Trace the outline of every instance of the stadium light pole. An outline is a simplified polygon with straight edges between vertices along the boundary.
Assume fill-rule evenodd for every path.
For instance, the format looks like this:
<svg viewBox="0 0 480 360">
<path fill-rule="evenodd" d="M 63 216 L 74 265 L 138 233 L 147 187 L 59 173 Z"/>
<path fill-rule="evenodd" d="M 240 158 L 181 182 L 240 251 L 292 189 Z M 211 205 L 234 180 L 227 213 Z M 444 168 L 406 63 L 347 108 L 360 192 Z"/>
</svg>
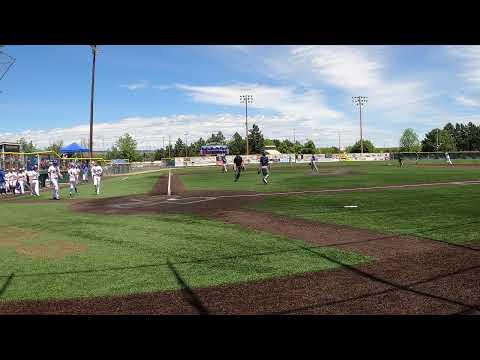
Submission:
<svg viewBox="0 0 480 360">
<path fill-rule="evenodd" d="M 185 137 L 185 157 L 188 157 L 188 152 L 187 154 L 188 148 L 188 142 L 187 140 L 188 132 L 186 132 L 184 133 Z"/>
<path fill-rule="evenodd" d="M 253 103 L 253 96 L 251 95 L 246 94 L 240 96 L 240 103 L 245 103 L 245 116 L 246 136 L 246 154 L 248 157 L 249 153 L 248 132 L 248 104 L 251 103 L 249 104 Z"/>
<path fill-rule="evenodd" d="M 360 136 L 361 150 L 361 154 L 363 154 L 363 138 L 362 119 L 362 106 L 363 106 L 367 103 L 368 99 L 368 97 L 362 96 L 356 96 L 352 97 L 352 100 L 355 105 L 359 107 L 360 127 Z"/>
<path fill-rule="evenodd" d="M 92 66 L 91 92 L 90 111 L 90 136 L 89 143 L 90 157 L 93 157 L 93 121 L 94 101 L 94 97 L 95 77 L 95 73 L 96 55 L 97 49 L 96 45 L 90 45 L 92 50 L 93 59 Z"/>
<path fill-rule="evenodd" d="M 169 135 L 169 150 L 168 148 L 169 160 L 171 157 L 171 135 Z"/>
</svg>

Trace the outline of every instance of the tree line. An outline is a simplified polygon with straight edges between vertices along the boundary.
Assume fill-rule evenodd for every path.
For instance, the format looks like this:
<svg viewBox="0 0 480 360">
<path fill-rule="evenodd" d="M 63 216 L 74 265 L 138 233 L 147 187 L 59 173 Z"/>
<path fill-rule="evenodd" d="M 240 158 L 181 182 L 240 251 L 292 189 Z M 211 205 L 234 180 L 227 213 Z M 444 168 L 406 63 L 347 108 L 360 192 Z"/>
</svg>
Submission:
<svg viewBox="0 0 480 360">
<path fill-rule="evenodd" d="M 409 128 L 404 131 L 400 140 L 399 150 L 403 152 L 417 152 L 421 151 L 425 152 L 446 151 L 480 151 L 480 125 L 476 125 L 471 122 L 467 124 L 457 123 L 455 125 L 448 123 L 442 128 L 435 128 L 426 133 L 424 139 L 420 141 L 418 136 L 413 129 Z"/>
<path fill-rule="evenodd" d="M 363 153 L 384 152 L 417 152 L 422 151 L 426 152 L 443 151 L 480 151 L 480 127 L 471 122 L 467 124 L 446 124 L 443 129 L 437 128 L 430 130 L 421 141 L 413 129 L 409 128 L 404 131 L 400 139 L 399 147 L 385 148 L 376 148 L 368 138 L 363 140 Z M 169 158 L 184 156 L 199 156 L 201 147 L 208 144 L 228 145 L 231 154 L 246 154 L 246 143 L 244 138 L 237 132 L 228 140 L 222 132 L 218 131 L 205 139 L 201 138 L 186 145 L 180 137 L 173 143 L 149 153 L 145 153 L 138 150 L 138 143 L 131 135 L 127 133 L 120 137 L 112 147 L 104 154 L 107 159 L 123 158 L 132 161 L 154 161 Z M 341 152 L 337 147 L 330 147 L 318 148 L 312 140 L 308 140 L 302 144 L 298 141 L 293 142 L 287 139 L 283 140 L 265 138 L 257 125 L 254 123 L 248 134 L 249 154 L 260 154 L 268 146 L 274 145 L 279 152 L 294 154 L 310 154 L 315 153 L 332 154 Z M 22 152 L 33 152 L 43 150 L 36 147 L 31 141 L 22 138 L 18 140 Z M 346 148 L 345 153 L 361 153 L 361 144 L 358 140 L 356 143 Z M 52 144 L 45 149 L 59 153 L 59 149 L 64 145 L 62 140 Z M 82 145 L 86 146 L 83 140 Z"/>
</svg>

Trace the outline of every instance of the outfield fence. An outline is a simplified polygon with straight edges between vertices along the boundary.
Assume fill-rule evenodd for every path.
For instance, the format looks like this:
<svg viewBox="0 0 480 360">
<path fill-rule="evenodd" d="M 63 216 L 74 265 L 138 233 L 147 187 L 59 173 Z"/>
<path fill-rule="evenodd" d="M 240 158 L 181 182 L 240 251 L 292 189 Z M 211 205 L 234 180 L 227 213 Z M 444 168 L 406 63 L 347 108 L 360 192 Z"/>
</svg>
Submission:
<svg viewBox="0 0 480 360">
<path fill-rule="evenodd" d="M 404 161 L 426 162 L 435 162 L 446 161 L 446 156 L 445 152 L 398 152 L 396 153 L 392 153 L 392 160 L 398 160 L 400 155 Z M 469 163 L 469 162 L 473 163 L 480 162 L 480 151 L 453 151 L 447 153 L 452 161 L 456 160 L 457 161 Z"/>
<path fill-rule="evenodd" d="M 294 163 L 309 163 L 311 159 L 312 155 L 314 155 L 316 162 L 361 161 L 381 161 L 390 160 L 391 158 L 390 153 L 366 153 L 362 154 L 352 153 L 350 154 L 283 154 L 268 155 L 269 160 L 273 163 L 293 164 Z M 221 159 L 216 156 L 197 156 L 193 157 L 176 157 L 174 167 L 208 166 L 222 165 Z M 259 164 L 261 155 L 259 154 L 252 155 L 241 155 L 245 164 Z M 235 155 L 227 155 L 226 158 L 228 164 L 232 164 Z"/>
</svg>

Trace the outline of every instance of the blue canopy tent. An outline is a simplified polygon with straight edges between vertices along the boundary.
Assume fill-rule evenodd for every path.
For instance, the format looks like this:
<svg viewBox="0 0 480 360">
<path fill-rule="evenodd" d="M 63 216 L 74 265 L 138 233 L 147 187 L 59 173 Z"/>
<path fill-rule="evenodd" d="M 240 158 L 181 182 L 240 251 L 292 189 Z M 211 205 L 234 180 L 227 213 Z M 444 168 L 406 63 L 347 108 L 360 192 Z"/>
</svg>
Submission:
<svg viewBox="0 0 480 360">
<path fill-rule="evenodd" d="M 81 153 L 89 152 L 89 149 L 87 149 L 83 147 L 76 143 L 73 143 L 60 149 L 60 153 L 64 154 L 68 154 Z"/>
</svg>

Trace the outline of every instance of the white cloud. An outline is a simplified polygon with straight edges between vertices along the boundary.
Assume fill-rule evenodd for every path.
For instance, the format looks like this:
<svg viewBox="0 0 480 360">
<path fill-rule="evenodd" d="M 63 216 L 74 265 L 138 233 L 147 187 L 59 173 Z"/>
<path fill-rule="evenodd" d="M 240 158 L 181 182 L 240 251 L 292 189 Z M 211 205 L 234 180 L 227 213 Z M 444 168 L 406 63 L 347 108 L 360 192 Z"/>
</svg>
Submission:
<svg viewBox="0 0 480 360">
<path fill-rule="evenodd" d="M 155 149 L 163 146 L 163 141 L 168 144 L 169 135 L 173 145 L 177 138 L 185 139 L 185 132 L 188 132 L 188 141 L 196 141 L 200 136 L 205 139 L 215 132 L 222 131 L 226 137 L 231 137 L 236 131 L 244 137 L 245 131 L 245 116 L 240 114 L 222 113 L 224 114 L 206 115 L 183 114 L 163 117 L 131 117 L 112 122 L 97 122 L 94 126 L 94 149 L 99 150 L 110 148 L 120 136 L 127 132 L 137 139 L 139 148 L 146 149 Z M 329 124 L 325 127 L 321 127 L 308 119 L 300 119 L 283 115 L 264 116 L 255 114 L 249 117 L 249 128 L 254 123 L 258 125 L 265 136 L 283 139 L 288 138 L 293 141 L 293 129 L 296 129 L 296 139 L 303 142 L 312 138 L 318 146 L 335 145 L 338 141 L 338 130 L 343 132 L 344 141 L 349 141 L 354 138 L 355 130 L 350 131 L 346 122 L 340 120 Z M 22 137 L 42 148 L 60 140 L 67 144 L 74 142 L 80 143 L 82 139 L 88 140 L 89 134 L 88 120 L 85 124 L 66 128 L 58 128 L 46 130 L 28 130 L 16 133 L 0 133 L 0 139 L 13 141 Z"/>
<path fill-rule="evenodd" d="M 312 73 L 320 79 L 336 86 L 351 90 L 356 89 L 362 89 L 374 86 L 378 84 L 380 80 L 379 71 L 383 68 L 383 64 L 362 47 L 348 46 L 301 46 L 299 47 L 294 47 L 290 52 L 292 60 L 301 66 L 306 66 L 310 68 Z"/>
<path fill-rule="evenodd" d="M 127 90 L 135 91 L 135 90 L 147 88 L 149 83 L 145 80 L 142 80 L 142 81 L 135 83 L 130 84 L 126 84 L 120 85 L 120 87 L 125 88 L 129 89 Z"/>
<path fill-rule="evenodd" d="M 479 101 L 462 95 L 459 95 L 454 97 L 455 101 L 460 104 L 465 106 L 472 107 L 478 107 L 480 106 L 480 102 Z"/>
<path fill-rule="evenodd" d="M 240 95 L 246 93 L 251 94 L 254 100 L 249 108 L 265 109 L 274 111 L 284 116 L 300 119 L 317 119 L 318 124 L 329 120 L 341 118 L 341 113 L 326 106 L 324 96 L 317 90 L 308 90 L 301 93 L 296 92 L 294 88 L 286 87 L 277 87 L 254 84 L 240 84 L 224 86 L 195 86 L 180 84 L 176 87 L 187 92 L 195 101 L 219 105 L 236 106 L 240 106 Z"/>
<path fill-rule="evenodd" d="M 464 70 L 461 75 L 465 79 L 470 82 L 477 84 L 480 84 L 480 46 L 474 45 L 470 46 L 447 46 L 446 48 L 448 53 L 455 58 L 460 59 L 464 68 Z"/>
</svg>

